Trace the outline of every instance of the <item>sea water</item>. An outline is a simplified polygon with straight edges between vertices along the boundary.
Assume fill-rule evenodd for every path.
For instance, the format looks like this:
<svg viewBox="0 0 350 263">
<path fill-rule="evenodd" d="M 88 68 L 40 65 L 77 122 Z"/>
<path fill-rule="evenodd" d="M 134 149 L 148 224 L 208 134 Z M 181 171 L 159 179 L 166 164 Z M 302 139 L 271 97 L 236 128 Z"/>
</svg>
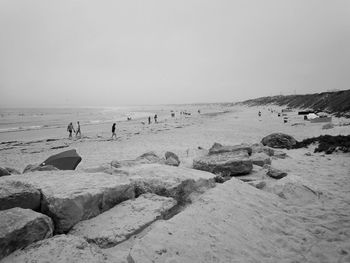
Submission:
<svg viewBox="0 0 350 263">
<path fill-rule="evenodd" d="M 0 109 L 0 142 L 12 140 L 41 139 L 45 135 L 56 134 L 57 129 L 61 133 L 66 130 L 69 123 L 72 122 L 75 128 L 77 125 L 77 121 L 79 121 L 81 126 L 85 127 L 102 124 L 110 124 L 114 122 L 126 121 L 129 116 L 132 120 L 139 119 L 145 119 L 149 116 L 153 116 L 153 111 L 147 111 L 147 107 L 135 106 L 123 107 L 94 107 L 72 108 L 6 108 Z"/>
</svg>

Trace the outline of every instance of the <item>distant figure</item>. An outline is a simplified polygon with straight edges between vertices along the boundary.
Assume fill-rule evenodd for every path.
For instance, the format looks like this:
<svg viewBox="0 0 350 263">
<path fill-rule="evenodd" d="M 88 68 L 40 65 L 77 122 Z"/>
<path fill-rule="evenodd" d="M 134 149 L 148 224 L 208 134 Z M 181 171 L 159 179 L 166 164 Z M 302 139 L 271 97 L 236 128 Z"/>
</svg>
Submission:
<svg viewBox="0 0 350 263">
<path fill-rule="evenodd" d="M 112 138 L 111 136 L 112 140 L 114 137 L 116 140 L 116 131 L 115 133 L 116 129 L 116 123 L 113 123 L 112 128 Z"/>
<path fill-rule="evenodd" d="M 201 112 L 198 108 L 198 114 L 202 113 Z"/>
<path fill-rule="evenodd" d="M 70 123 L 69 124 L 67 128 L 68 133 L 69 131 L 69 138 L 72 138 L 72 132 L 74 131 L 75 132 L 72 122 Z"/>
<path fill-rule="evenodd" d="M 131 117 L 127 117 L 127 120 L 130 121 L 131 119 Z"/>
<path fill-rule="evenodd" d="M 154 118 L 155 123 L 157 123 L 157 113 L 156 115 L 155 113 Z"/>
<path fill-rule="evenodd" d="M 148 120 L 148 124 L 151 124 L 151 117 L 149 115 Z"/>
<path fill-rule="evenodd" d="M 259 117 L 261 117 L 261 111 L 259 111 L 258 114 Z"/>
<path fill-rule="evenodd" d="M 175 113 L 173 111 L 171 114 L 171 117 L 175 117 Z M 180 114 L 182 114 L 181 112 Z"/>
<path fill-rule="evenodd" d="M 79 137 L 81 137 L 81 130 L 79 121 L 77 121 L 77 125 L 76 136 L 77 137 L 79 133 Z"/>
</svg>

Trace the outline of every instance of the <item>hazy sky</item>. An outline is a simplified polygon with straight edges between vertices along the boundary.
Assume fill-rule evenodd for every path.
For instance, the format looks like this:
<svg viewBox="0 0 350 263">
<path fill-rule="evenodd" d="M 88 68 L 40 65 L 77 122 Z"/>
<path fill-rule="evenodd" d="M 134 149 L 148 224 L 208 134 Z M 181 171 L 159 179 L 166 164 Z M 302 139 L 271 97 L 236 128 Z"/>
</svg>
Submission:
<svg viewBox="0 0 350 263">
<path fill-rule="evenodd" d="M 332 89 L 350 89 L 350 0 L 255 0 L 226 0 L 127 0 L 123 1 L 57 0 L 0 0 L 0 107 L 13 106 L 58 106 L 62 105 L 77 106 L 112 106 L 136 104 L 156 104 L 202 102 L 228 102 L 269 95 L 320 92 Z"/>
</svg>

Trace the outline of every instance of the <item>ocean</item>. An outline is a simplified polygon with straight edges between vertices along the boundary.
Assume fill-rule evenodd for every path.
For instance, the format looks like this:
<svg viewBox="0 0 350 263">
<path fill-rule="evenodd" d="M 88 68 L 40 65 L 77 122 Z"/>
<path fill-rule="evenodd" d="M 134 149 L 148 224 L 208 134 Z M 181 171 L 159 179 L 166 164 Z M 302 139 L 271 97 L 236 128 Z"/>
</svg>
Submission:
<svg viewBox="0 0 350 263">
<path fill-rule="evenodd" d="M 28 134 L 31 139 L 39 139 L 45 134 L 56 134 L 55 130 L 65 130 L 71 121 L 75 127 L 78 120 L 82 127 L 94 126 L 95 125 L 110 124 L 114 122 L 126 121 L 129 116 L 132 120 L 145 119 L 149 116 L 154 116 L 154 107 L 128 106 L 130 107 L 124 107 L 95 107 L 73 108 L 6 108 L 0 109 L 0 141 L 2 142 L 12 140 L 28 139 Z"/>
</svg>

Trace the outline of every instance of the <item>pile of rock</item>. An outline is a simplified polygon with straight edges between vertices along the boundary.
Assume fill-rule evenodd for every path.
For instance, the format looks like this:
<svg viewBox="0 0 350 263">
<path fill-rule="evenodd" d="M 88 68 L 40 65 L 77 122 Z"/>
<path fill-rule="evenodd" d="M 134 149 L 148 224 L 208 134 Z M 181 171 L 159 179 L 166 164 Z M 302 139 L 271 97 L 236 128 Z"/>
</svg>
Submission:
<svg viewBox="0 0 350 263">
<path fill-rule="evenodd" d="M 4 262 L 19 261 L 29 258 L 33 259 L 42 255 L 44 259 L 49 257 L 44 247 L 49 248 L 59 244 L 64 250 L 60 258 L 68 257 L 70 253 L 77 256 L 80 248 L 82 253 L 89 251 L 90 246 L 86 241 L 104 248 L 113 246 L 139 232 L 153 222 L 177 211 L 182 204 L 191 200 L 192 196 L 215 186 L 214 174 L 176 166 L 181 162 L 175 154 L 167 152 L 164 159 L 152 153 L 146 153 L 132 161 L 113 162 L 117 167 L 112 174 L 101 172 L 92 173 L 69 171 L 34 171 L 23 176 L 13 175 L 4 176 L 0 178 L 0 225 L 0 241 L 1 247 L 0 260 L 18 249 L 27 248 L 16 252 L 6 258 Z M 90 251 L 88 257 L 100 257 L 102 253 Z M 63 235 L 50 238 L 53 234 L 67 234 L 80 236 L 76 238 Z M 31 243 L 47 238 L 51 239 L 35 243 L 35 246 L 26 247 Z M 76 262 L 90 262 L 91 259 L 81 260 Z M 102 227 L 111 231 L 101 231 Z M 77 248 L 69 246 L 77 243 Z M 18 226 L 12 223 L 18 221 Z M 40 231 L 40 235 L 34 234 Z M 52 248 L 55 254 L 56 249 Z M 16 240 L 20 237 L 21 241 Z"/>
</svg>

